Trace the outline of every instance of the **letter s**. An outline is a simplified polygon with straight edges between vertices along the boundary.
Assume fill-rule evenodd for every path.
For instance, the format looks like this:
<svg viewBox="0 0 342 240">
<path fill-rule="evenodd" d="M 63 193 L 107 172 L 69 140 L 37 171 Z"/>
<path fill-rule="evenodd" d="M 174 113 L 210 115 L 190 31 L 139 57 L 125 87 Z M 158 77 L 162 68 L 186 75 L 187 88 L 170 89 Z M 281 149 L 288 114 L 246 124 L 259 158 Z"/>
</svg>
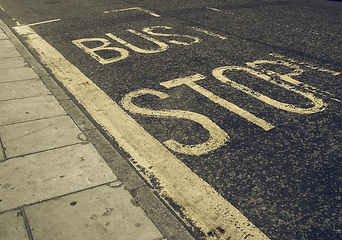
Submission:
<svg viewBox="0 0 342 240">
<path fill-rule="evenodd" d="M 130 112 L 159 118 L 172 118 L 185 119 L 193 121 L 198 123 L 209 132 L 210 137 L 207 141 L 199 144 L 193 145 L 187 145 L 180 143 L 173 139 L 168 140 L 163 142 L 165 146 L 174 151 L 179 153 L 191 155 L 200 155 L 205 154 L 222 146 L 229 138 L 228 134 L 224 131 L 207 117 L 200 114 L 188 111 L 178 110 L 165 109 L 161 110 L 154 110 L 146 108 L 139 107 L 133 104 L 132 100 L 137 97 L 148 94 L 156 96 L 162 99 L 168 98 L 170 96 L 165 93 L 150 89 L 142 89 L 135 91 L 131 92 L 124 96 L 121 102 L 122 107 Z"/>
</svg>

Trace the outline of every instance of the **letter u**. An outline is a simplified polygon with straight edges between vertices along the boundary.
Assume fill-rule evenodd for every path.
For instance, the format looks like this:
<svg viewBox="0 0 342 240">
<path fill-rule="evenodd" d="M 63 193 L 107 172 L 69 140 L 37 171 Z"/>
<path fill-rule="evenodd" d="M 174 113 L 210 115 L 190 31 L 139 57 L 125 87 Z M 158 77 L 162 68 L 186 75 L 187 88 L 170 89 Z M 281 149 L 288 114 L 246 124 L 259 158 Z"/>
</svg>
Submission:
<svg viewBox="0 0 342 240">
<path fill-rule="evenodd" d="M 143 38 L 156 44 L 159 47 L 156 49 L 143 49 L 133 45 L 118 37 L 110 33 L 108 33 L 105 35 L 125 46 L 131 49 L 136 52 L 148 54 L 161 52 L 166 51 L 169 47 L 168 45 L 149 36 L 142 33 L 136 31 L 132 29 L 127 29 L 127 31 L 132 33 Z"/>
</svg>

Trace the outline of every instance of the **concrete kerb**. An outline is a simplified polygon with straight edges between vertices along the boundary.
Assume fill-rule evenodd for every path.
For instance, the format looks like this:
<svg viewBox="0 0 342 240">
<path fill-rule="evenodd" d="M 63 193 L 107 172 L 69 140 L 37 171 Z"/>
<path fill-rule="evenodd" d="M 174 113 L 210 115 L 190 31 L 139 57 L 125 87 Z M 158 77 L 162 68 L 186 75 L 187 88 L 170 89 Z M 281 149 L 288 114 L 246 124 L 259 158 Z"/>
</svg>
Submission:
<svg viewBox="0 0 342 240">
<path fill-rule="evenodd" d="M 39 77 L 56 98 L 60 104 L 84 134 L 88 140 L 92 143 L 114 173 L 132 195 L 136 201 L 166 239 L 180 239 L 185 240 L 190 239 L 194 239 L 183 225 L 176 215 L 166 206 L 161 199 L 157 197 L 148 185 L 134 169 L 120 154 L 113 146 L 114 142 L 112 142 L 108 136 L 104 136 L 105 133 L 99 130 L 97 124 L 93 122 L 88 113 L 84 112 L 83 108 L 77 104 L 71 95 L 66 93 L 68 91 L 59 85 L 33 56 L 2 20 L 0 20 L 0 26 L 7 35 L 16 48 Z"/>
</svg>

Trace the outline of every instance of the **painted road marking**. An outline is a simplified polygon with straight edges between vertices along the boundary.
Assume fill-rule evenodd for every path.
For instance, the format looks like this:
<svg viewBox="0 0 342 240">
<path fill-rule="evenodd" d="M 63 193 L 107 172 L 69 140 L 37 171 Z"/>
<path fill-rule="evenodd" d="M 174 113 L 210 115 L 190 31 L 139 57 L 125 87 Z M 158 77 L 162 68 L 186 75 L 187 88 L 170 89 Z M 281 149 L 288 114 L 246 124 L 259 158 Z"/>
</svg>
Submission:
<svg viewBox="0 0 342 240">
<path fill-rule="evenodd" d="M 135 46 L 120 38 L 110 33 L 105 34 L 106 36 L 128 48 L 136 52 L 146 54 L 153 54 L 162 52 L 166 51 L 169 47 L 169 45 L 154 38 L 148 35 L 168 37 L 179 37 L 184 38 L 191 39 L 191 42 L 187 42 L 174 40 L 169 40 L 168 42 L 173 44 L 182 45 L 190 45 L 201 42 L 199 38 L 188 35 L 180 34 L 162 33 L 154 32 L 155 29 L 173 29 L 172 27 L 164 26 L 153 26 L 142 29 L 146 34 L 139 32 L 133 29 L 125 30 L 131 33 L 155 44 L 159 47 L 155 49 L 143 49 L 139 47 Z M 83 50 L 100 63 L 104 65 L 105 64 L 113 63 L 124 59 L 129 56 L 129 52 L 123 48 L 109 47 L 110 43 L 107 39 L 101 38 L 83 38 L 71 41 L 78 47 Z M 111 58 L 104 59 L 98 54 L 96 52 L 105 50 L 117 52 L 121 55 L 113 54 L 116 55 Z M 83 44 L 85 42 L 102 42 L 101 46 L 90 48 Z"/>
<path fill-rule="evenodd" d="M 238 66 L 223 66 L 225 67 L 220 67 L 213 70 L 213 76 L 222 82 L 245 93 L 274 107 L 290 112 L 302 114 L 309 114 L 316 113 L 324 111 L 327 105 L 323 100 L 315 96 L 309 92 L 304 92 L 300 90 L 293 88 L 294 87 L 286 82 L 291 82 L 295 81 L 287 75 L 277 75 L 285 82 L 281 82 L 274 80 L 271 76 L 258 72 L 251 68 Z M 250 74 L 260 78 L 273 84 L 281 87 L 287 90 L 294 92 L 303 96 L 307 98 L 312 102 L 314 106 L 310 108 L 301 108 L 294 105 L 285 103 L 272 99 L 245 86 L 235 82 L 230 79 L 222 74 L 226 71 L 242 71 Z"/>
<path fill-rule="evenodd" d="M 134 7 L 130 8 L 121 9 L 106 11 L 104 12 L 105 14 L 117 12 L 128 11 L 133 10 L 137 10 L 142 11 L 151 15 L 155 17 L 159 17 L 157 18 L 161 17 L 161 16 L 149 10 L 138 7 Z"/>
<path fill-rule="evenodd" d="M 318 94 L 324 96 L 328 96 L 330 99 L 340 103 L 342 103 L 342 100 L 338 99 L 331 93 L 326 91 L 322 91 L 317 88 L 307 84 L 303 83 L 292 78 L 292 76 L 299 76 L 306 71 L 299 66 L 301 65 L 308 68 L 319 71 L 328 73 L 336 76 L 342 73 L 314 66 L 310 64 L 302 62 L 299 62 L 293 59 L 287 58 L 281 55 L 272 53 L 269 55 L 282 59 L 277 61 L 263 60 L 257 60 L 253 62 L 247 62 L 246 65 L 252 68 L 256 69 L 261 70 L 260 65 L 265 64 L 270 64 L 281 65 L 294 69 L 292 72 L 282 75 L 278 73 L 268 70 L 264 70 L 268 75 L 273 76 L 278 76 L 283 80 L 288 82 L 296 86 L 304 89 L 313 93 Z"/>
<path fill-rule="evenodd" d="M 170 118 L 185 119 L 190 120 L 196 122 L 209 132 L 209 139 L 205 142 L 199 144 L 187 145 L 180 143 L 173 139 L 168 140 L 163 142 L 165 146 L 174 151 L 184 154 L 190 155 L 194 155 L 198 156 L 209 152 L 217 149 L 225 144 L 229 140 L 228 134 L 224 131 L 207 117 L 197 113 L 188 111 L 166 109 L 160 110 L 154 110 L 146 108 L 139 107 L 133 104 L 132 101 L 133 99 L 143 95 L 153 95 L 158 97 L 161 99 L 165 99 L 169 97 L 169 95 L 165 93 L 150 89 L 141 89 L 136 91 L 131 92 L 124 96 L 121 102 L 122 107 L 129 111 L 129 112 L 161 118 Z"/>
<path fill-rule="evenodd" d="M 333 75 L 340 75 L 341 73 L 342 72 L 338 72 L 331 70 L 327 69 L 318 67 L 311 64 L 310 64 L 303 62 L 298 62 L 298 61 L 294 59 L 288 58 L 282 55 L 273 53 L 270 53 L 269 55 L 274 57 L 282 59 L 289 62 L 296 63 L 296 64 L 303 65 L 314 70 L 319 70 L 317 71 L 325 72 L 329 73 Z"/>
<path fill-rule="evenodd" d="M 163 87 L 170 88 L 182 85 L 184 84 L 216 103 L 242 117 L 260 127 L 267 131 L 275 127 L 271 124 L 262 119 L 259 118 L 249 112 L 245 110 L 240 108 L 234 104 L 225 100 L 221 98 L 204 88 L 196 84 L 195 81 L 202 80 L 206 78 L 206 77 L 200 74 L 195 75 L 187 77 L 175 79 L 168 81 L 160 83 Z"/>
<path fill-rule="evenodd" d="M 72 43 L 73 43 L 81 49 L 83 50 L 100 63 L 104 65 L 105 64 L 113 63 L 124 59 L 128 57 L 130 53 L 126 50 L 122 48 L 114 47 L 107 47 L 112 43 L 106 39 L 100 38 L 84 38 L 82 39 L 73 40 Z M 97 51 L 101 51 L 102 50 L 106 50 L 115 51 L 120 53 L 120 56 L 116 56 L 111 58 L 105 59 L 100 56 L 100 55 L 96 54 Z M 92 48 L 89 48 L 82 43 L 85 42 L 93 42 L 100 42 L 104 43 L 100 46 Z"/>
<path fill-rule="evenodd" d="M 190 45 L 201 42 L 200 41 L 200 39 L 196 37 L 188 35 L 176 34 L 175 34 L 157 33 L 152 30 L 154 30 L 159 28 L 164 29 L 172 29 L 172 27 L 164 26 L 155 26 L 151 27 L 148 27 L 143 29 L 143 31 L 151 35 L 158 36 L 166 36 L 177 37 L 188 38 L 193 39 L 193 41 L 189 43 L 190 42 L 184 42 L 173 40 L 169 40 L 170 43 L 181 45 Z"/>
<path fill-rule="evenodd" d="M 195 30 L 196 31 L 201 32 L 207 34 L 211 36 L 217 37 L 223 40 L 227 40 L 227 38 L 223 36 L 212 32 L 201 28 L 195 27 L 189 27 Z"/>
<path fill-rule="evenodd" d="M 305 84 L 292 78 L 292 76 L 297 76 L 305 71 L 288 62 L 264 60 L 256 60 L 245 64 L 250 67 L 232 66 L 226 66 L 217 68 L 212 71 L 213 76 L 218 80 L 251 96 L 272 106 L 286 111 L 301 114 L 309 114 L 321 112 L 325 110 L 327 105 L 323 100 L 315 96 L 313 93 L 297 89 L 292 85 L 301 86 Z M 169 97 L 167 94 L 150 89 L 141 89 L 127 94 L 122 101 L 122 106 L 131 113 L 165 118 L 173 117 L 181 119 L 188 119 L 197 122 L 210 132 L 210 139 L 206 142 L 202 144 L 192 145 L 183 145 L 173 140 L 164 142 L 165 146 L 172 150 L 183 154 L 196 155 L 206 154 L 224 145 L 228 136 L 224 136 L 223 131 L 213 122 L 202 115 L 196 113 L 174 110 L 160 110 L 158 111 L 146 108 L 135 106 L 132 102 L 133 99 L 146 94 L 154 95 L 162 99 Z M 291 104 L 280 102 L 253 90 L 241 84 L 236 83 L 223 74 L 230 71 L 242 71 L 260 78 L 266 81 L 283 88 L 288 91 L 291 91 L 311 100 L 313 107 L 307 108 L 301 108 Z M 194 82 L 206 79 L 206 76 L 199 74 L 195 74 L 191 76 L 178 78 L 160 83 L 163 87 L 170 88 L 177 87 L 182 85 L 186 85 L 215 103 L 220 105 L 228 110 L 233 112 L 267 131 L 275 127 L 273 125 L 228 101 L 223 99 L 201 86 Z M 282 74 L 261 68 L 262 72 L 257 71 L 260 64 L 274 64 L 283 65 L 295 70 L 286 74 Z M 203 124 L 205 118 L 207 123 Z M 267 75 L 263 73 L 267 71 Z"/>
<path fill-rule="evenodd" d="M 168 203 L 167 199 L 172 199 L 174 203 L 182 207 L 182 212 L 179 216 L 190 226 L 195 225 L 205 234 L 207 239 L 214 239 L 227 240 L 225 239 L 270 240 L 267 236 L 258 229 L 232 205 L 228 202 L 209 185 L 201 179 L 188 168 L 165 147 L 147 132 L 131 117 L 89 79 L 28 26 L 16 26 L 15 30 L 19 35 L 26 34 L 25 38 L 29 46 L 36 51 L 42 62 L 70 92 L 77 100 L 85 108 L 98 124 L 114 138 L 122 149 L 129 153 L 132 158 L 132 162 L 147 180 L 154 178 L 158 179 L 160 189 L 159 193 Z"/>
<path fill-rule="evenodd" d="M 205 7 L 208 9 L 214 11 L 220 12 L 221 10 L 216 8 L 210 7 Z"/>
<path fill-rule="evenodd" d="M 169 47 L 168 45 L 160 41 L 145 34 L 138 32 L 133 29 L 127 29 L 126 31 L 130 32 L 145 39 L 154 43 L 160 47 L 156 49 L 154 49 L 146 50 L 135 46 L 129 43 L 122 39 L 117 37 L 114 35 L 110 33 L 104 34 L 107 36 L 125 46 L 136 52 L 141 53 L 149 54 L 162 52 L 167 50 Z"/>
<path fill-rule="evenodd" d="M 54 19 L 45 21 L 39 22 L 28 24 L 21 25 L 18 21 L 15 20 L 17 19 L 13 19 L 11 20 L 15 21 L 17 26 L 32 26 L 44 24 L 49 23 L 60 21 L 62 19 Z"/>
<path fill-rule="evenodd" d="M 106 11 L 104 12 L 105 14 L 109 13 L 118 12 L 125 11 L 134 10 L 138 10 L 138 7 L 134 7 L 130 8 L 121 9 Z"/>
<path fill-rule="evenodd" d="M 327 105 L 322 99 L 315 96 L 312 92 L 315 88 L 294 79 L 293 76 L 298 76 L 305 71 L 300 66 L 293 63 L 282 60 L 275 61 L 267 60 L 255 60 L 257 61 L 245 63 L 249 67 L 235 66 L 226 66 L 217 68 L 213 70 L 213 76 L 220 81 L 274 107 L 290 112 L 302 114 L 310 114 L 324 111 Z M 283 88 L 288 91 L 291 91 L 311 100 L 313 107 L 309 108 L 301 108 L 291 104 L 280 102 L 235 82 L 223 74 L 226 72 L 241 71 L 266 81 Z M 179 86 L 184 84 L 216 103 L 251 122 L 267 131 L 274 128 L 275 126 L 230 102 L 221 98 L 194 82 L 202 80 L 206 77 L 200 74 L 195 75 L 183 78 L 179 78 L 161 83 L 165 87 L 170 88 Z M 144 33 L 131 29 L 125 30 L 141 37 L 157 45 L 158 49 L 145 49 L 135 46 L 116 36 L 110 33 L 104 34 L 109 38 L 136 52 L 146 54 L 157 53 L 165 51 L 169 48 L 169 45 L 149 36 L 176 37 L 188 38 L 192 42 L 186 41 L 169 40 L 170 43 L 181 45 L 189 45 L 200 42 L 199 38 L 187 35 L 168 33 L 161 33 L 157 30 L 169 30 L 173 27 L 163 26 L 154 26 L 141 29 Z M 105 64 L 116 62 L 124 59 L 129 56 L 129 52 L 123 48 L 109 47 L 110 43 L 107 39 L 101 38 L 85 38 L 71 41 L 77 46 L 90 55 L 100 63 Z M 165 146 L 174 151 L 184 154 L 197 155 L 206 154 L 224 145 L 226 141 L 221 131 L 211 131 L 209 140 L 201 145 L 183 145 L 173 140 L 164 142 Z M 143 94 L 149 94 L 158 96 L 155 91 L 146 89 L 133 92 L 126 95 L 122 102 L 123 107 L 130 112 L 158 117 L 172 117 L 189 119 L 195 121 L 193 115 L 186 116 L 183 112 L 183 117 L 175 110 L 167 110 L 160 112 L 149 109 L 142 111 L 138 111 L 138 107 L 133 105 L 131 100 Z M 272 64 L 284 66 L 290 69 L 290 73 L 282 74 L 260 67 L 265 64 Z M 108 59 L 104 59 L 95 52 L 103 50 L 117 51 L 120 55 Z M 94 48 L 89 48 L 82 42 L 92 42 L 90 41 L 102 42 L 102 45 Z M 302 91 L 303 87 L 307 90 L 311 91 Z M 211 134 L 218 132 L 217 136 Z M 199 115 L 202 119 L 205 116 Z M 323 69 L 325 73 L 328 70 Z M 200 123 L 203 127 L 205 125 Z M 171 115 L 170 111 L 173 111 Z"/>
<path fill-rule="evenodd" d="M 27 24 L 27 26 L 33 26 L 42 24 L 54 22 L 62 20 L 60 19 L 52 19 L 54 20 L 49 20 L 35 23 Z"/>
</svg>

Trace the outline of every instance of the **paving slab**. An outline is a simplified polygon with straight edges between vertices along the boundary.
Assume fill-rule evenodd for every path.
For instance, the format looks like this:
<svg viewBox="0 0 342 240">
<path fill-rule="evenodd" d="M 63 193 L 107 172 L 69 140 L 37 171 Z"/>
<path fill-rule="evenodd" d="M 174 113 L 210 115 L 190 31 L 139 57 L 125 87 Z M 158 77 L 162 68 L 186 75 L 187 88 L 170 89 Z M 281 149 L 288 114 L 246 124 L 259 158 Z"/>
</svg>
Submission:
<svg viewBox="0 0 342 240">
<path fill-rule="evenodd" d="M 82 133 L 73 121 L 67 116 L 61 116 L 57 117 L 15 124 L 0 126 L 0 135 L 5 151 L 7 158 L 10 158 L 23 155 L 52 149 L 66 146 L 74 144 L 88 142 L 84 139 L 82 139 L 83 135 Z"/>
<path fill-rule="evenodd" d="M 1 39 L 0 42 L 0 49 L 9 48 L 14 48 L 14 46 L 12 42 L 7 38 L 8 39 Z"/>
<path fill-rule="evenodd" d="M 114 183 L 111 187 L 106 185 L 62 197 L 41 203 L 25 207 L 25 210 L 32 233 L 33 239 L 38 240 L 47 240 L 73 239 L 92 240 L 96 239 L 107 240 L 159 240 L 163 238 L 161 234 L 147 217 L 141 208 L 137 206 L 134 200 L 127 190 L 122 186 Z"/>
<path fill-rule="evenodd" d="M 27 204 L 34 203 L 91 187 L 96 186 L 117 180 L 117 178 L 93 146 L 89 143 L 84 145 L 80 144 L 39 153 L 11 159 L 4 162 L 0 163 L 0 212 Z"/>
<path fill-rule="evenodd" d="M 141 187 L 146 185 L 144 182 L 137 174 L 129 164 L 114 148 L 100 132 L 98 129 L 93 129 L 83 132 L 87 137 L 97 149 L 104 158 L 109 166 L 111 167 L 118 177 L 125 185 L 126 189 L 131 190 L 137 189 Z"/>
<path fill-rule="evenodd" d="M 42 82 L 41 80 L 37 79 L 30 79 L 32 80 L 20 81 L 16 81 L 0 83 L 0 100 L 6 100 L 22 98 L 32 97 L 35 96 L 52 94 Z"/>
<path fill-rule="evenodd" d="M 5 160 L 6 159 L 4 153 L 4 151 L 1 144 L 0 145 L 0 162 Z"/>
<path fill-rule="evenodd" d="M 35 97 L 16 99 L 12 100 L 0 101 L 0 107 L 1 111 L 0 120 L 0 125 L 10 124 L 40 119 L 53 117 L 57 116 L 66 115 L 66 113 L 59 103 L 53 95 L 44 95 Z M 0 89 L 0 94 L 2 91 Z"/>
<path fill-rule="evenodd" d="M 10 58 L 15 57 L 19 57 L 21 56 L 19 52 L 13 47 L 8 47 L 6 48 L 0 48 L 0 59 Z"/>
<path fill-rule="evenodd" d="M 39 78 L 32 68 L 28 67 L 22 67 L 18 68 L 14 68 L 2 69 L 0 67 L 0 82 L 8 82 L 25 80 L 32 79 L 39 79 Z"/>
<path fill-rule="evenodd" d="M 27 233 L 24 222 L 24 220 L 20 212 L 20 210 L 15 210 L 17 211 L 12 211 L 4 213 L 0 215 L 0 240 L 27 240 L 29 239 Z"/>
<path fill-rule="evenodd" d="M 10 57 L 8 58 L 0 58 L 0 69 L 15 68 L 27 67 L 29 65 L 25 62 L 24 58 L 20 57 Z"/>
<path fill-rule="evenodd" d="M 5 33 L 0 30 L 0 40 L 4 40 L 9 38 L 8 37 Z"/>
</svg>

